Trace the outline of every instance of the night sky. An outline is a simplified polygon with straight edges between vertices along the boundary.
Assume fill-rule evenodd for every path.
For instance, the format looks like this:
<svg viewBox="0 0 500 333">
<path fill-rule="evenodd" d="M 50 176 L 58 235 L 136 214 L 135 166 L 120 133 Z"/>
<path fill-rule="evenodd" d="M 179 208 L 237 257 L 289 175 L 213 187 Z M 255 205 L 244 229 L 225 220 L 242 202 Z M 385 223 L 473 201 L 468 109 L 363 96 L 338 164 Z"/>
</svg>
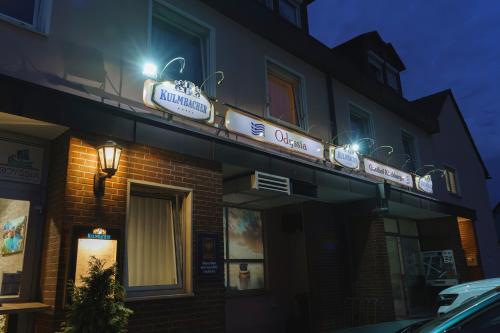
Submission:
<svg viewBox="0 0 500 333">
<path fill-rule="evenodd" d="M 451 88 L 492 178 L 489 182 L 490 195 L 492 206 L 500 200 L 500 119 L 500 1 L 444 0 L 437 1 L 397 0 L 317 0 L 308 7 L 309 15 L 310 33 L 316 38 L 331 47 L 338 45 L 362 33 L 377 30 L 386 42 L 391 42 L 407 67 L 401 76 L 405 97 L 411 100 L 446 89 Z"/>
</svg>

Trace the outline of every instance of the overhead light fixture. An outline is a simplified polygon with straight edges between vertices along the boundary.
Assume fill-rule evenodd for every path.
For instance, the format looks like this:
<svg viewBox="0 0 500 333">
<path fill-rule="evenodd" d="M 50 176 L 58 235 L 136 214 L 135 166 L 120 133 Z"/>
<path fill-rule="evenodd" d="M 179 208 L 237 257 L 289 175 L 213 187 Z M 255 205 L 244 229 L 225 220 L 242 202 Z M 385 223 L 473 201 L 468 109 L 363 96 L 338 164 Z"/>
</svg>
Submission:
<svg viewBox="0 0 500 333">
<path fill-rule="evenodd" d="M 104 182 L 106 178 L 110 178 L 117 172 L 122 152 L 122 148 L 113 141 L 110 140 L 97 148 L 98 157 L 99 169 L 94 178 L 94 194 L 97 196 L 102 196 L 104 193 Z"/>
<path fill-rule="evenodd" d="M 143 69 L 142 74 L 153 79 L 156 79 L 157 77 L 157 67 L 154 63 L 150 62 L 146 62 L 144 65 Z"/>
</svg>

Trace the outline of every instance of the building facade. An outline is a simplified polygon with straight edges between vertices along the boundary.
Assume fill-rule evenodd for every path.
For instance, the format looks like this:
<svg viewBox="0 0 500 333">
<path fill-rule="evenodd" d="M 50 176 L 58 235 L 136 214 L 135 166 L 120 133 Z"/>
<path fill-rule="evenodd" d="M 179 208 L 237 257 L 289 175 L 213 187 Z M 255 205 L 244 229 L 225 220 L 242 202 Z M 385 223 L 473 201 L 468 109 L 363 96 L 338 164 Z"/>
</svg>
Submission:
<svg viewBox="0 0 500 333">
<path fill-rule="evenodd" d="M 91 254 L 118 266 L 119 278 L 127 292 L 126 304 L 135 312 L 130 319 L 130 332 L 328 332 L 336 328 L 432 314 L 437 292 L 454 283 L 498 275 L 499 250 L 486 187 L 487 172 L 450 90 L 413 101 L 405 100 L 399 73 L 406 68 L 394 48 L 375 32 L 366 33 L 331 50 L 308 35 L 307 1 L 277 0 L 264 1 L 180 0 L 65 2 L 43 0 L 19 9 L 0 5 L 0 39 L 5 46 L 0 67 L 0 220 L 3 232 L 0 291 L 9 332 L 55 332 L 60 326 L 68 299 L 67 283 L 74 280 L 78 286 Z"/>
</svg>

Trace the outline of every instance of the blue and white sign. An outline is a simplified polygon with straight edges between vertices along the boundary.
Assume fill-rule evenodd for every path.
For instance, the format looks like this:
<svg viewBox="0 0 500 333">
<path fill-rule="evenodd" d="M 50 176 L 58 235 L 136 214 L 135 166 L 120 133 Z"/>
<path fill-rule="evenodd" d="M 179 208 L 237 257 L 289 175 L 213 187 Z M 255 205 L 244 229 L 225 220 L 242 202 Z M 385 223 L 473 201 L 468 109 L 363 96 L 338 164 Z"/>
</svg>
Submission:
<svg viewBox="0 0 500 333">
<path fill-rule="evenodd" d="M 227 110 L 225 118 L 225 127 L 231 132 L 243 135 L 254 140 L 280 147 L 288 150 L 294 153 L 300 154 L 315 159 L 324 160 L 324 145 L 319 141 L 306 136 L 256 117 L 252 116 L 233 110 Z"/>
<path fill-rule="evenodd" d="M 204 92 L 192 82 L 184 80 L 179 80 L 158 82 L 153 80 L 146 80 L 144 84 L 143 97 L 144 104 L 149 107 L 162 110 L 198 121 L 205 121 L 211 123 L 214 121 L 214 107 Z"/>
<path fill-rule="evenodd" d="M 359 156 L 356 152 L 346 147 L 342 147 L 330 146 L 330 161 L 343 167 L 353 169 L 358 169 L 360 164 Z"/>
<path fill-rule="evenodd" d="M 403 171 L 378 162 L 372 160 L 364 157 L 364 168 L 366 173 L 375 176 L 397 183 L 401 185 L 413 188 L 413 180 L 412 176 L 408 173 Z"/>
<path fill-rule="evenodd" d="M 433 184 L 432 180 L 431 175 L 426 175 L 422 177 L 420 176 L 415 176 L 415 178 L 416 188 L 421 191 L 426 193 L 433 194 Z"/>
</svg>

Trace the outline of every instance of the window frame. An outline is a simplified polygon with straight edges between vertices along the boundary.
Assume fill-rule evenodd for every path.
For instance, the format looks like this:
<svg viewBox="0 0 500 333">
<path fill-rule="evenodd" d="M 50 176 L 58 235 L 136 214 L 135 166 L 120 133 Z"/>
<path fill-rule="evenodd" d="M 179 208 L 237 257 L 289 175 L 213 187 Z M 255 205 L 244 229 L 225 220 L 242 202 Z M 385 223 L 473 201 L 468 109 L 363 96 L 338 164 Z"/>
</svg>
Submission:
<svg viewBox="0 0 500 333">
<path fill-rule="evenodd" d="M 301 15 L 300 4 L 293 0 L 279 0 L 277 1 L 278 7 L 278 12 L 281 18 L 293 25 L 300 28 L 301 26 L 301 20 L 302 22 Z M 294 7 L 295 11 L 295 22 L 293 22 L 287 19 L 281 12 L 281 2 L 285 2 Z"/>
<path fill-rule="evenodd" d="M 273 0 L 258 0 L 256 1 L 270 10 L 273 10 L 274 8 Z"/>
<path fill-rule="evenodd" d="M 404 136 L 411 138 L 413 144 L 413 148 L 415 156 L 412 157 L 414 157 L 413 162 L 415 169 L 416 170 L 410 170 L 410 172 L 415 172 L 421 166 L 420 161 L 419 146 L 417 140 L 417 136 L 412 134 L 411 132 L 405 129 L 401 129 L 401 142 L 404 154 L 408 154 L 404 150 L 405 149 L 403 140 Z"/>
<path fill-rule="evenodd" d="M 308 118 L 306 92 L 306 82 L 305 78 L 302 74 L 271 58 L 266 56 L 264 65 L 265 99 L 265 118 L 274 122 L 299 131 L 302 132 L 306 132 L 308 128 Z M 290 77 L 294 77 L 298 79 L 297 90 L 295 98 L 298 124 L 293 124 L 275 117 L 271 113 L 271 105 L 269 93 L 269 88 L 268 75 L 270 70 L 274 75 L 287 82 L 287 75 Z"/>
<path fill-rule="evenodd" d="M 46 36 L 49 34 L 53 0 L 34 0 L 33 24 L 28 23 L 3 13 L 0 10 L 0 20 L 39 34 Z"/>
<path fill-rule="evenodd" d="M 203 73 L 203 80 L 207 79 L 212 74 L 216 72 L 216 31 L 215 27 L 200 19 L 174 6 L 163 0 L 149 0 L 148 29 L 147 46 L 148 54 L 151 55 L 153 50 L 152 39 L 153 22 L 155 17 L 164 21 L 168 24 L 187 33 L 199 38 L 202 42 L 202 48 L 204 48 L 202 53 Z M 210 97 L 215 98 L 217 91 L 216 79 L 212 78 L 205 83 L 204 90 Z M 154 13 L 154 8 L 155 5 L 163 7 L 161 12 Z M 158 68 L 162 68 L 165 64 L 157 64 Z"/>
<path fill-rule="evenodd" d="M 180 229 L 180 240 L 174 240 L 178 246 L 182 246 L 182 272 L 179 271 L 179 266 L 177 266 L 177 275 L 182 274 L 182 284 L 173 285 L 163 286 L 157 288 L 149 286 L 131 287 L 128 284 L 128 264 L 127 239 L 128 231 L 126 222 L 124 230 L 123 277 L 123 282 L 126 293 L 126 301 L 136 301 L 163 298 L 193 296 L 193 279 L 192 264 L 193 260 L 192 255 L 192 238 L 193 230 L 192 232 L 193 193 L 193 189 L 188 188 L 145 181 L 127 179 L 127 186 L 126 219 L 128 223 L 130 208 L 131 187 L 135 184 L 139 186 L 152 187 L 163 189 L 169 192 L 169 195 L 180 196 L 184 197 L 181 209 L 183 213 L 182 219 L 179 223 Z"/>
<path fill-rule="evenodd" d="M 386 85 L 391 88 L 395 91 L 400 94 L 401 92 L 401 84 L 399 72 L 392 66 L 386 62 L 385 63 L 385 75 Z M 396 79 L 396 87 L 391 86 L 389 83 L 388 75 L 389 71 L 393 73 Z"/>
<path fill-rule="evenodd" d="M 445 182 L 446 189 L 447 193 L 454 196 L 461 197 L 461 187 L 459 183 L 459 179 L 457 169 L 449 165 L 443 165 Z M 454 173 L 455 189 L 456 191 L 454 192 L 449 189 L 449 171 Z"/>
<path fill-rule="evenodd" d="M 357 104 L 351 101 L 348 101 L 348 124 L 349 142 L 341 142 L 345 144 L 350 144 L 352 140 L 351 139 L 353 134 L 351 118 L 351 115 L 355 114 L 354 115 L 359 118 L 365 118 L 367 126 L 366 127 L 368 132 L 366 137 L 368 137 L 375 140 L 375 134 L 373 118 L 373 114 L 364 108 Z"/>
<path fill-rule="evenodd" d="M 224 237 L 224 252 L 223 260 L 225 276 L 224 279 L 225 289 L 226 295 L 246 295 L 261 294 L 266 292 L 268 288 L 268 266 L 269 262 L 266 260 L 267 254 L 267 248 L 265 240 L 265 215 L 263 210 L 247 208 L 236 205 L 231 205 L 223 204 L 223 213 L 226 224 L 223 231 Z M 259 212 L 260 214 L 262 233 L 263 259 L 230 259 L 229 256 L 228 214 L 229 208 L 241 209 Z M 264 286 L 262 288 L 242 290 L 234 290 L 230 288 L 230 282 L 229 265 L 231 262 L 242 263 L 262 263 L 263 269 Z"/>
<path fill-rule="evenodd" d="M 381 74 L 381 78 L 379 79 L 376 75 L 375 78 L 376 80 L 381 83 L 386 84 L 385 71 L 385 61 L 375 53 L 372 51 L 368 51 L 368 66 L 373 65 L 379 68 Z"/>
</svg>

